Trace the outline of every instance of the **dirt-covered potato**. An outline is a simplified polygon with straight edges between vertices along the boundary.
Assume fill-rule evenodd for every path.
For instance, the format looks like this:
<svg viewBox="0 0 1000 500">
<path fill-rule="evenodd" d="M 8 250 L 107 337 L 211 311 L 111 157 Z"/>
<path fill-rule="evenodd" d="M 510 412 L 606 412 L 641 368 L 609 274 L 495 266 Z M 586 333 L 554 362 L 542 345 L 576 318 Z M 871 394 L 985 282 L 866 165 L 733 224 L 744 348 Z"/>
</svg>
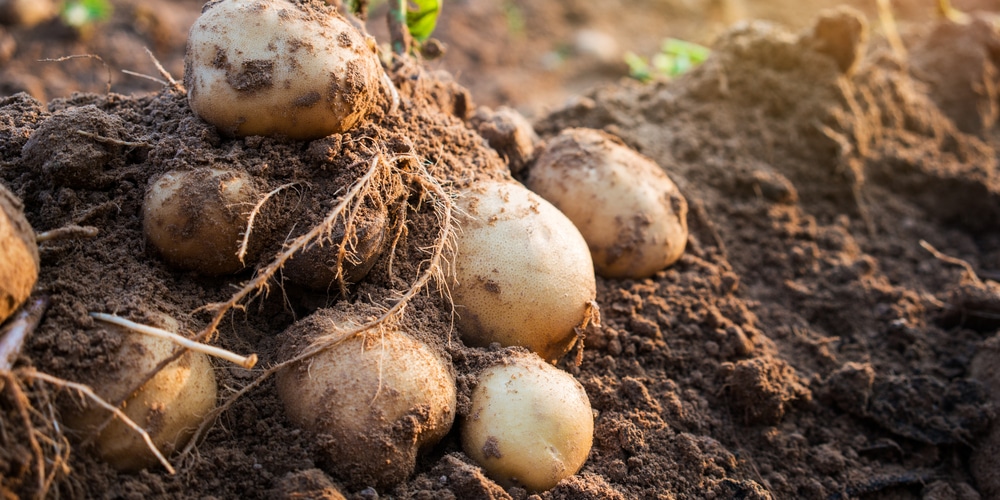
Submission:
<svg viewBox="0 0 1000 500">
<path fill-rule="evenodd" d="M 346 285 L 353 284 L 362 280 L 372 268 L 387 246 L 389 231 L 389 216 L 385 206 L 381 205 L 373 208 L 365 207 L 358 211 L 352 232 L 354 237 L 348 238 L 346 251 L 340 263 L 340 277 Z M 282 273 L 283 277 L 292 283 L 317 291 L 336 292 L 338 288 L 338 262 L 341 245 L 345 235 L 345 224 L 341 221 L 335 227 L 330 236 L 298 253 L 283 266 Z"/>
<path fill-rule="evenodd" d="M 139 379 L 172 354 L 175 345 L 168 340 L 129 331 L 116 325 L 98 324 L 97 328 L 103 329 L 105 335 L 119 338 L 121 343 L 104 369 L 93 371 L 85 381 L 102 398 L 112 403 L 128 396 L 122 411 L 136 424 L 146 430 L 155 446 L 166 456 L 185 445 L 201 421 L 216 405 L 217 385 L 212 363 L 205 354 L 189 351 L 163 369 L 130 397 L 127 393 Z M 103 429 L 94 441 L 99 455 L 115 468 L 125 471 L 136 471 L 158 464 L 157 460 L 140 435 L 120 420 L 115 419 Z M 86 440 L 112 414 L 91 401 L 77 399 L 64 410 L 66 425 Z M 159 327 L 177 333 L 177 321 L 163 315 Z M 95 330 L 94 335 L 103 335 Z"/>
<path fill-rule="evenodd" d="M 357 487 L 371 486 L 388 487 L 406 479 L 414 470 L 418 453 L 436 443 L 450 430 L 455 417 L 457 400 L 455 381 L 451 366 L 427 345 L 398 330 L 389 329 L 382 332 L 371 331 L 338 344 L 302 362 L 291 365 L 277 373 L 277 389 L 289 419 L 296 425 L 316 433 L 330 473 Z M 320 336 L 341 334 L 362 325 L 365 315 L 328 309 L 322 309 L 291 326 L 284 334 L 284 358 L 288 359 L 298 354 Z"/>
<path fill-rule="evenodd" d="M 656 163 L 628 147 L 619 140 L 603 132 L 591 129 L 567 129 L 548 142 L 529 173 L 526 185 L 558 208 L 579 228 L 591 250 L 597 274 L 609 278 L 645 278 L 674 263 L 683 253 L 687 239 L 687 203 L 675 184 Z"/>
<path fill-rule="evenodd" d="M 29 296 L 37 280 L 39 271 L 39 256 L 35 238 L 35 233 L 25 218 L 21 201 L 0 183 L 0 323 L 10 316 Z"/>
<path fill-rule="evenodd" d="M 548 360 L 556 360 L 568 351 L 576 341 L 575 327 L 582 324 L 596 293 L 593 265 L 586 243 L 572 222 L 548 202 L 515 182 L 490 182 L 474 186 L 462 194 L 458 204 L 464 215 L 458 220 L 461 227 L 456 244 L 456 253 L 450 278 L 452 299 L 456 307 L 457 323 L 462 339 L 469 345 L 485 347 L 494 342 L 507 346 L 524 346 Z"/>
<path fill-rule="evenodd" d="M 282 0 L 223 0 L 208 3 L 190 31 L 185 58 L 185 85 L 191 107 L 198 116 L 217 127 L 222 133 L 233 136 L 260 135 L 289 137 L 295 139 L 313 139 L 348 130 L 376 107 L 382 91 L 382 71 L 372 39 L 361 33 L 331 8 L 317 3 Z"/>
<path fill-rule="evenodd" d="M 532 491 L 544 491 L 553 487 L 561 480 L 576 473 L 586 461 L 593 442 L 594 421 L 589 399 L 581 384 L 569 374 L 545 362 L 535 354 L 518 353 L 505 363 L 492 366 L 482 372 L 472 395 L 472 410 L 461 422 L 462 450 L 486 470 L 488 475 L 504 486 L 520 486 Z"/>
<path fill-rule="evenodd" d="M 250 214 L 261 195 L 250 177 L 245 172 L 212 168 L 202 168 L 189 171 L 170 171 L 155 181 L 147 191 L 143 208 L 144 230 L 147 238 L 166 262 L 178 268 L 210 276 L 235 273 L 244 267 L 237 255 L 247 228 Z M 266 230 L 252 231 L 246 262 L 250 262 L 263 243 Z"/>
</svg>

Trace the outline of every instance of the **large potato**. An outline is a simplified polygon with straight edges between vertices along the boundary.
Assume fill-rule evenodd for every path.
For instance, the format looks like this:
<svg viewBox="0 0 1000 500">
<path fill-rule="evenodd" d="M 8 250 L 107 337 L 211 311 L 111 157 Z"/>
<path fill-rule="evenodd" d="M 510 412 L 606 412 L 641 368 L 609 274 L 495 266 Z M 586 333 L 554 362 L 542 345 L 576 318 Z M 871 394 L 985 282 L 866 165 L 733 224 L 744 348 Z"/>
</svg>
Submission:
<svg viewBox="0 0 1000 500">
<path fill-rule="evenodd" d="M 189 351 L 157 373 L 153 378 L 132 395 L 127 393 L 139 379 L 172 354 L 176 346 L 168 340 L 129 331 L 119 326 L 99 325 L 111 335 L 121 337 L 121 343 L 110 363 L 103 369 L 92 372 L 86 381 L 100 397 L 111 403 L 127 397 L 123 412 L 135 423 L 146 430 L 155 446 L 165 455 L 184 446 L 202 420 L 216 405 L 217 386 L 213 367 L 207 355 Z M 158 464 L 157 460 L 140 435 L 120 420 L 115 419 L 100 432 L 95 441 L 99 455 L 116 469 L 127 471 L 135 471 Z M 92 434 L 112 413 L 88 400 L 83 400 L 83 406 L 74 405 L 67 409 L 66 425 L 84 436 Z M 177 332 L 177 322 L 164 315 L 161 327 Z"/>
<path fill-rule="evenodd" d="M 208 3 L 190 30 L 185 58 L 185 83 L 191 108 L 199 116 L 229 136 L 261 135 L 289 137 L 295 139 L 312 139 L 349 130 L 377 105 L 381 89 L 382 70 L 371 39 L 362 34 L 332 9 L 315 3 L 301 3 L 284 0 L 222 0 Z"/>
<path fill-rule="evenodd" d="M 451 368 L 427 345 L 398 330 L 387 330 L 382 332 L 372 331 L 336 345 L 304 361 L 277 372 L 277 390 L 289 418 L 295 425 L 317 433 L 325 462 L 331 466 L 330 472 L 357 487 L 374 486 L 387 487 L 406 479 L 414 470 L 418 453 L 439 441 L 451 428 L 456 412 L 457 399 L 455 379 Z M 323 309 L 296 323 L 285 332 L 285 358 L 293 357 L 309 345 L 310 341 L 322 335 L 337 335 L 358 327 L 364 322 L 363 315 Z"/>
<path fill-rule="evenodd" d="M 4 186 L 0 184 L 0 323 L 10 316 L 29 296 L 37 280 L 39 271 L 39 256 L 34 232 L 24 216 L 22 202 Z"/>
<path fill-rule="evenodd" d="M 645 278 L 674 263 L 683 253 L 687 239 L 687 203 L 677 187 L 660 167 L 608 134 L 592 129 L 567 129 L 548 142 L 529 173 L 526 185 L 561 210 L 579 228 L 591 250 L 597 274 L 609 278 Z"/>
<path fill-rule="evenodd" d="M 462 216 L 451 277 L 451 295 L 456 308 L 458 325 L 463 341 L 472 346 L 487 346 L 494 341 L 506 346 L 524 346 L 552 362 L 566 353 L 576 340 L 575 327 L 582 324 L 597 293 L 592 260 L 585 241 L 569 219 L 549 203 L 516 182 L 490 182 L 476 185 L 465 192 L 459 201 Z"/>
<path fill-rule="evenodd" d="M 505 486 L 520 486 L 533 491 L 549 490 L 561 480 L 576 473 L 586 461 L 593 442 L 594 420 L 589 398 L 580 383 L 569 374 L 545 362 L 534 354 L 517 354 L 505 363 L 492 366 L 482 372 L 471 397 L 472 409 L 461 425 L 463 450 L 487 471 L 488 475 Z"/>
</svg>

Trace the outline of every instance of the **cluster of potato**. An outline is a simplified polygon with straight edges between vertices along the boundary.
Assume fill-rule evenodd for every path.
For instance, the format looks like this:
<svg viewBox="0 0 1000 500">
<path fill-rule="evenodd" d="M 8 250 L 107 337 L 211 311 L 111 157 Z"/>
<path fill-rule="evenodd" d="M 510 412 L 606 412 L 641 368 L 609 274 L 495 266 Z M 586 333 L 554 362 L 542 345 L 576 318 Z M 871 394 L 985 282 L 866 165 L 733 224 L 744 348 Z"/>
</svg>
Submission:
<svg viewBox="0 0 1000 500">
<path fill-rule="evenodd" d="M 552 365 L 574 346 L 582 329 L 596 316 L 596 274 L 611 279 L 648 277 L 679 259 L 687 239 L 686 202 L 661 168 L 612 137 L 594 130 L 570 129 L 542 144 L 520 117 L 508 130 L 517 136 L 516 173 L 526 184 L 514 180 L 481 182 L 457 194 L 460 229 L 448 279 L 462 342 L 472 347 L 512 346 L 504 361 L 479 372 L 469 414 L 459 420 L 462 448 L 498 482 L 542 492 L 582 468 L 593 442 L 593 415 L 585 390 L 575 378 Z M 286 0 L 219 0 L 208 3 L 190 33 L 186 57 L 185 83 L 192 111 L 228 136 L 264 135 L 307 140 L 351 129 L 383 100 L 385 76 L 370 39 L 330 9 Z M 355 310 L 321 309 L 285 330 L 283 360 L 301 359 L 277 373 L 277 389 L 291 423 L 320 435 L 325 462 L 350 484 L 389 486 L 412 474 L 418 454 L 449 434 L 457 415 L 455 370 L 443 354 L 400 328 L 384 325 L 366 332 L 363 326 L 373 313 L 358 305 Z M 233 274 L 254 263 L 266 234 L 245 234 L 264 187 L 246 173 L 222 166 L 170 172 L 149 184 L 143 216 L 145 236 L 164 261 L 177 269 L 212 276 Z M 124 394 L 127 384 L 104 384 L 110 400 L 127 399 L 130 416 L 138 423 L 158 422 L 149 432 L 156 446 L 173 450 L 189 438 L 192 427 L 215 406 L 216 386 L 209 361 L 191 352 L 168 366 L 134 395 Z M 322 289 L 347 272 L 354 281 L 362 279 L 385 246 L 386 214 L 376 212 L 351 241 L 352 269 L 330 269 L 328 254 L 292 259 L 288 274 L 302 276 L 303 286 Z M 135 470 L 154 463 L 137 438 L 122 426 L 104 426 L 97 444 L 101 455 L 120 469 Z M 142 374 L 170 354 L 170 345 L 138 334 L 122 334 L 123 366 Z M 0 220 L 0 238 L 25 244 L 1 247 L 21 254 L 0 261 L 38 263 L 32 240 L 17 235 L 21 222 Z M 71 419 L 75 428 L 96 430 L 108 414 L 83 407 Z M 24 301 L 31 286 L 0 290 L 0 315 Z M 323 340 L 331 347 L 311 352 Z M 165 318 L 163 329 L 178 329 Z"/>
</svg>

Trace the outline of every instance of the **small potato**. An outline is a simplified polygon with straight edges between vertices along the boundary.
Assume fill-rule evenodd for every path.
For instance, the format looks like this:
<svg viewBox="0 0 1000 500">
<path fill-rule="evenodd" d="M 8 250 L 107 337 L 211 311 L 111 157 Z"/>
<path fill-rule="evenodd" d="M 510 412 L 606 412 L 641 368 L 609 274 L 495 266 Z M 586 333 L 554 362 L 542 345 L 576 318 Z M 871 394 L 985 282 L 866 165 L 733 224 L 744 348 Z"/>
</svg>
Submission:
<svg viewBox="0 0 1000 500">
<path fill-rule="evenodd" d="M 330 472 L 356 487 L 372 486 L 388 487 L 404 480 L 413 473 L 418 453 L 438 442 L 451 428 L 456 412 L 457 392 L 452 369 L 427 345 L 398 330 L 387 330 L 354 337 L 327 349 L 309 359 L 279 371 L 276 378 L 277 390 L 291 423 L 316 433 Z M 286 329 L 284 354 L 287 359 L 301 352 L 312 340 L 325 335 L 339 335 L 362 324 L 365 314 L 322 309 Z"/>
<path fill-rule="evenodd" d="M 212 276 L 235 273 L 244 267 L 237 255 L 248 223 L 249 215 L 260 195 L 249 176 L 243 172 L 209 168 L 187 171 L 172 171 L 163 175 L 148 189 L 144 204 L 144 230 L 147 238 L 169 264 L 184 270 L 192 270 L 203 275 Z M 262 245 L 263 231 L 251 232 L 251 256 L 246 258 L 248 262 Z"/>
<path fill-rule="evenodd" d="M 185 57 L 185 83 L 191 108 L 199 116 L 229 136 L 266 135 L 302 139 L 313 139 L 349 130 L 377 106 L 382 87 L 382 70 L 372 40 L 361 33 L 331 8 L 311 3 L 299 3 L 286 0 L 223 0 L 208 3 L 190 31 Z"/>
<path fill-rule="evenodd" d="M 127 399 L 123 411 L 135 423 L 146 430 L 156 447 L 165 455 L 184 446 L 204 417 L 216 406 L 217 385 L 212 364 L 205 354 L 189 351 L 167 366 Z M 115 402 L 127 396 L 134 383 L 172 354 L 175 345 L 167 340 L 129 331 L 121 327 L 101 324 L 100 328 L 106 330 L 109 335 L 120 336 L 122 341 L 111 363 L 104 369 L 91 373 L 85 382 L 100 396 L 108 402 Z M 120 471 L 137 471 L 159 463 L 140 435 L 120 420 L 114 419 L 96 438 L 95 443 L 100 457 Z M 66 423 L 69 428 L 85 436 L 92 434 L 112 414 L 89 400 L 83 400 L 83 406 L 74 405 L 66 410 Z M 176 321 L 164 315 L 160 327 L 174 332 L 178 330 Z"/>
<path fill-rule="evenodd" d="M 597 293 L 592 261 L 586 243 L 574 225 L 552 205 L 516 182 L 490 182 L 471 187 L 458 201 L 464 216 L 459 219 L 460 227 L 451 277 L 451 294 L 458 315 L 457 324 L 463 341 L 470 345 L 484 347 L 496 341 L 503 346 L 523 346 L 537 353 L 547 360 L 554 361 L 567 352 L 577 339 L 573 328 L 582 324 Z"/>
<path fill-rule="evenodd" d="M 561 210 L 579 229 L 590 248 L 598 275 L 614 279 L 639 279 L 648 277 L 678 260 L 684 251 L 688 234 L 687 219 L 687 203 L 676 186 L 661 168 L 648 158 L 639 154 L 608 134 L 593 129 L 567 129 L 548 142 L 529 173 L 526 185 Z"/>
<path fill-rule="evenodd" d="M 535 354 L 516 354 L 509 362 L 493 366 L 483 371 L 471 396 L 472 408 L 468 416 L 461 421 L 461 439 L 464 452 L 485 469 L 489 476 L 505 487 L 516 486 L 539 492 L 550 489 L 563 479 L 576 473 L 586 461 L 592 445 L 594 426 L 593 415 L 588 396 L 579 382 L 569 374 L 545 362 Z"/>
<path fill-rule="evenodd" d="M 19 199 L 0 183 L 0 324 L 10 316 L 30 295 L 38 277 L 40 261 L 34 232 L 23 215 L 23 205 Z"/>
<path fill-rule="evenodd" d="M 345 284 L 353 284 L 362 280 L 372 268 L 387 246 L 389 231 L 389 216 L 385 206 L 381 205 L 376 208 L 364 207 L 359 211 L 353 232 L 354 236 L 348 239 L 346 253 L 341 264 L 341 278 Z M 341 222 L 336 225 L 329 238 L 325 239 L 322 244 L 315 244 L 298 253 L 282 267 L 282 276 L 290 282 L 312 290 L 331 292 L 338 290 L 337 268 L 338 257 L 345 234 L 345 224 Z"/>
</svg>

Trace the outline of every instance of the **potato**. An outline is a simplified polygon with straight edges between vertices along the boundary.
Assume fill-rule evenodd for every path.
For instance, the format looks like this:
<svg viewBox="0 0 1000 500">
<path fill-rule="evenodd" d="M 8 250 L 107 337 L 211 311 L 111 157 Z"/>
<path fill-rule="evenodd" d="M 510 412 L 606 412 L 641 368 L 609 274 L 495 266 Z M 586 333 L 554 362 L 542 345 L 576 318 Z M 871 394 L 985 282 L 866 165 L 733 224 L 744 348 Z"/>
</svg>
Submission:
<svg viewBox="0 0 1000 500">
<path fill-rule="evenodd" d="M 355 236 L 347 241 L 347 252 L 342 263 L 342 278 L 345 284 L 352 284 L 361 281 L 372 268 L 387 246 L 389 231 L 389 218 L 385 205 L 374 208 L 362 207 L 357 216 L 354 229 Z M 290 282 L 317 291 L 338 291 L 337 270 L 338 256 L 345 231 L 344 222 L 338 222 L 329 238 L 324 240 L 322 245 L 315 244 L 298 253 L 283 266 L 282 275 Z"/>
<path fill-rule="evenodd" d="M 248 222 L 250 212 L 261 195 L 248 175 L 243 172 L 211 168 L 204 168 L 190 171 L 171 171 L 160 177 L 147 191 L 144 203 L 144 231 L 148 239 L 167 263 L 184 270 L 192 270 L 200 274 L 210 276 L 229 274 L 239 271 L 244 267 L 237 256 Z M 250 260 L 263 244 L 264 231 L 251 232 Z"/>
<path fill-rule="evenodd" d="M 53 0 L 0 0 L 0 24 L 16 26 L 32 27 L 55 18 L 59 13 L 59 5 Z"/>
<path fill-rule="evenodd" d="M 568 351 L 576 341 L 574 328 L 582 323 L 597 292 L 592 261 L 586 243 L 574 225 L 551 204 L 515 182 L 490 182 L 477 185 L 466 191 L 459 200 L 462 215 L 450 279 L 451 296 L 456 307 L 458 329 L 464 342 L 473 346 L 487 346 L 495 341 L 504 346 L 524 346 L 548 360 L 556 360 Z"/>
<path fill-rule="evenodd" d="M 678 260 L 684 251 L 688 235 L 687 220 L 687 202 L 665 172 L 651 160 L 626 146 L 616 138 L 600 131 L 589 129 L 566 129 L 547 143 L 528 175 L 526 185 L 561 210 L 579 228 L 591 250 L 597 274 L 612 279 L 626 278 L 639 279 L 648 277 Z"/>
<path fill-rule="evenodd" d="M 5 320 L 27 300 L 37 280 L 39 271 L 39 257 L 34 231 L 23 215 L 23 205 L 19 199 L 0 183 L 0 324 Z"/>
<path fill-rule="evenodd" d="M 317 434 L 325 462 L 330 466 L 330 473 L 359 488 L 367 486 L 388 487 L 406 479 L 414 470 L 418 453 L 439 441 L 451 429 L 456 411 L 456 386 L 452 369 L 427 345 L 398 330 L 386 330 L 355 337 L 326 350 L 305 361 L 291 365 L 277 373 L 277 390 L 292 423 Z M 359 326 L 366 315 L 321 308 L 315 313 L 291 326 L 284 334 L 286 359 L 297 354 L 318 336 L 342 333 Z"/>
<path fill-rule="evenodd" d="M 189 351 L 180 358 L 165 367 L 139 390 L 127 398 L 123 412 L 135 423 L 146 430 L 156 447 L 165 455 L 184 446 L 204 417 L 216 406 L 217 384 L 211 362 L 205 354 Z M 85 382 L 101 397 L 111 403 L 122 399 L 137 381 L 173 352 L 175 345 L 168 340 L 129 331 L 116 325 L 99 324 L 108 335 L 121 337 L 121 343 L 113 356 L 113 360 L 105 369 L 93 371 Z M 140 435 L 120 420 L 115 419 L 97 435 L 95 442 L 99 456 L 115 468 L 125 471 L 136 471 L 158 464 L 157 460 Z M 75 404 L 65 409 L 65 423 L 71 429 L 85 436 L 92 435 L 111 413 L 88 400 L 83 400 L 82 406 Z M 168 316 L 162 316 L 160 327 L 177 333 L 178 323 Z"/>
<path fill-rule="evenodd" d="M 586 461 L 592 445 L 594 427 L 593 414 L 588 396 L 579 382 L 569 374 L 545 362 L 534 354 L 519 353 L 503 364 L 495 365 L 483 371 L 471 396 L 472 408 L 468 416 L 462 420 L 460 429 L 463 451 L 485 469 L 489 476 L 505 487 L 518 486 L 534 491 L 544 491 L 553 487 L 561 480 L 576 473 Z"/>
<path fill-rule="evenodd" d="M 185 83 L 191 108 L 199 116 L 229 136 L 263 135 L 288 137 L 294 139 L 313 139 L 349 130 L 377 106 L 382 89 L 382 71 L 373 40 L 360 32 L 331 8 L 311 3 L 298 3 L 285 0 L 222 0 L 208 3 L 190 31 L 185 56 Z"/>
</svg>

